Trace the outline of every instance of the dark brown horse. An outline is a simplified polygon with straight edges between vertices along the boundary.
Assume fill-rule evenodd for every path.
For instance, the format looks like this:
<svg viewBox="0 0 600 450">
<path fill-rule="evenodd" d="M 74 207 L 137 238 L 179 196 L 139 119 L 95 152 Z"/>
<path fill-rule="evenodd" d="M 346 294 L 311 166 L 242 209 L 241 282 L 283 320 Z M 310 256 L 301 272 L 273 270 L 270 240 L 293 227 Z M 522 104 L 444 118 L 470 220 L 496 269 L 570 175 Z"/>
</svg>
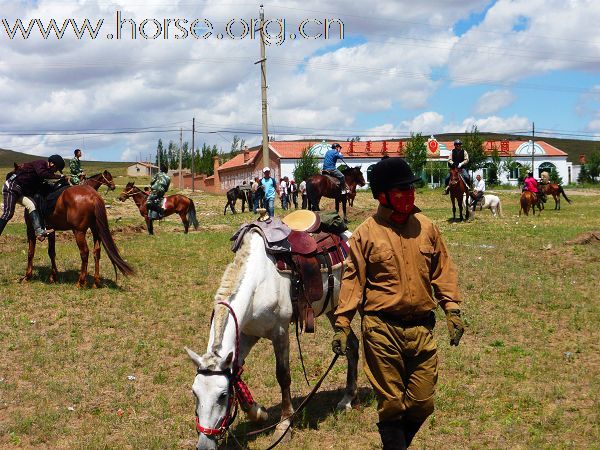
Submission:
<svg viewBox="0 0 600 450">
<path fill-rule="evenodd" d="M 451 167 L 450 172 L 449 191 L 452 204 L 453 216 L 453 220 L 456 220 L 456 203 L 458 203 L 459 211 L 459 221 L 463 220 L 463 203 L 468 200 L 469 194 L 468 188 L 465 182 L 459 174 L 459 170 L 455 167 Z M 468 220 L 469 216 L 469 208 L 465 208 L 465 215 L 464 220 Z"/>
<path fill-rule="evenodd" d="M 540 185 L 546 195 L 552 195 L 555 202 L 555 210 L 560 210 L 560 194 L 566 199 L 569 204 L 571 203 L 570 199 L 567 197 L 563 189 L 559 184 L 553 183 L 543 184 Z"/>
<path fill-rule="evenodd" d="M 306 184 L 306 190 L 308 202 L 308 209 L 315 211 L 320 211 L 319 204 L 322 197 L 337 199 L 338 201 L 342 200 L 338 182 L 336 178 L 329 176 L 320 174 L 314 175 L 308 178 Z M 360 167 L 348 167 L 341 171 L 344 175 L 346 184 L 350 192 L 355 191 L 357 186 L 364 186 L 366 183 Z M 343 209 L 344 220 L 347 220 L 345 206 Z"/>
<path fill-rule="evenodd" d="M 93 252 L 95 263 L 94 282 L 93 287 L 100 287 L 99 265 L 100 257 L 100 242 L 104 247 L 115 269 L 115 274 L 117 269 L 126 276 L 134 274 L 134 270 L 127 262 L 122 259 L 110 233 L 104 201 L 96 191 L 89 186 L 80 185 L 68 187 L 58 197 L 53 213 L 45 218 L 46 225 L 51 229 L 63 231 L 72 230 L 79 249 L 82 262 L 77 287 L 85 287 L 88 269 L 89 250 L 86 239 L 86 231 L 91 228 L 94 244 Z M 28 241 L 29 245 L 27 271 L 23 280 L 29 280 L 32 275 L 36 241 L 36 236 L 30 221 L 26 218 Z M 52 283 L 56 281 L 57 275 L 55 243 L 55 233 L 48 235 L 48 252 L 52 267 L 49 281 Z"/>
<path fill-rule="evenodd" d="M 233 214 L 236 214 L 235 205 L 239 198 L 242 202 L 242 214 L 245 210 L 245 206 L 247 202 L 248 206 L 248 210 L 252 212 L 252 194 L 250 189 L 241 189 L 239 185 L 227 191 L 226 195 L 227 201 L 224 210 L 224 216 L 229 206 Z"/>
<path fill-rule="evenodd" d="M 540 196 L 530 191 L 524 190 L 521 195 L 520 200 L 520 206 L 519 217 L 523 211 L 527 217 L 529 213 L 530 208 L 535 216 L 535 211 L 536 205 L 538 209 L 540 214 L 543 206 Z"/>
<path fill-rule="evenodd" d="M 86 178 L 82 184 L 90 186 L 97 191 L 103 185 L 107 186 L 108 190 L 115 190 L 115 184 L 112 176 L 108 170 L 104 170 L 103 172 Z"/>
<path fill-rule="evenodd" d="M 164 217 L 177 213 L 180 217 L 184 226 L 184 232 L 188 234 L 190 222 L 196 231 L 199 225 L 196 214 L 194 202 L 188 197 L 178 194 L 166 196 L 166 202 L 164 206 Z M 118 198 L 120 201 L 124 201 L 128 198 L 132 198 L 138 209 L 141 215 L 145 220 L 149 234 L 153 235 L 153 226 L 152 221 L 148 216 L 146 206 L 148 194 L 134 185 L 134 182 L 128 182 L 125 188 Z"/>
</svg>

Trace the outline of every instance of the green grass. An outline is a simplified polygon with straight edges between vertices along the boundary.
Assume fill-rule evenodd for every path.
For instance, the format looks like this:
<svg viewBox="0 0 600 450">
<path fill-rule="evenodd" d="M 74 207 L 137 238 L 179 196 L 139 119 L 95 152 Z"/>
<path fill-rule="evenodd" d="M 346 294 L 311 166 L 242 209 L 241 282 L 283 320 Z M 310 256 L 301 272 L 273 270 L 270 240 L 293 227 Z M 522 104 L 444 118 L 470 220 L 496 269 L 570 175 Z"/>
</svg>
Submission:
<svg viewBox="0 0 600 450">
<path fill-rule="evenodd" d="M 45 244 L 38 246 L 33 281 L 20 285 L 26 263 L 26 244 L 20 210 L 0 239 L 0 448 L 190 448 L 188 441 L 195 439 L 193 400 L 190 392 L 195 370 L 183 350 L 184 344 L 200 352 L 206 347 L 213 296 L 225 266 L 232 259 L 229 238 L 241 223 L 252 219 L 251 214 L 223 215 L 224 197 L 194 193 L 201 229 L 184 236 L 180 222 L 170 218 L 157 225 L 154 238 L 138 231 L 142 221 L 131 201 L 121 203 L 114 200 L 128 178 L 117 178 L 117 192 L 105 194 L 111 227 L 122 254 L 139 271 L 136 277 L 116 281 L 104 251 L 101 264 L 104 287 L 98 290 L 74 288 L 81 259 L 70 233 L 60 233 L 57 245 L 59 283 L 47 285 L 48 265 Z M 598 276 L 600 245 L 573 245 L 565 243 L 579 234 L 600 229 L 600 190 L 566 190 L 574 204 L 563 202 L 561 211 L 545 210 L 541 216 L 517 217 L 517 191 L 499 191 L 506 217 L 495 219 L 486 211 L 469 223 L 449 223 L 450 202 L 437 191 L 424 190 L 417 195 L 417 203 L 440 228 L 459 270 L 467 331 L 459 348 L 449 347 L 446 327 L 441 313 L 435 332 L 440 348 L 440 372 L 435 411 L 415 439 L 415 448 L 599 448 L 598 412 L 600 351 Z M 347 415 L 333 412 L 345 381 L 345 366 L 339 362 L 306 412 L 286 449 L 333 448 L 370 449 L 379 448 L 374 397 L 361 369 L 359 379 L 361 404 Z M 256 399 L 276 414 L 280 399 L 269 342 L 259 342 L 250 355 L 244 376 Z M 326 321 L 318 320 L 316 334 L 301 336 L 309 378 L 315 382 L 331 360 L 330 340 L 333 335 Z M 307 393 L 295 343 L 291 342 L 292 392 L 296 404 Z M 375 204 L 367 193 L 360 193 L 351 214 L 351 230 L 373 211 Z M 250 448 L 266 448 L 271 440 L 267 434 L 247 443 Z M 241 435 L 247 424 L 242 416 L 233 428 Z"/>
</svg>

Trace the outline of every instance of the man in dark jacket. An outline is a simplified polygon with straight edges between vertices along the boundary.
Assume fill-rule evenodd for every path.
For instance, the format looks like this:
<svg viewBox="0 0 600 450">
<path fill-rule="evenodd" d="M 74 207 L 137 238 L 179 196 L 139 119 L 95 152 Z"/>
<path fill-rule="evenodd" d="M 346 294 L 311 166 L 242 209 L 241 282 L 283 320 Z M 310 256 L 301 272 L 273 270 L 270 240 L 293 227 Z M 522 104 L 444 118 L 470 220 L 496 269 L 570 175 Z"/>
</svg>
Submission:
<svg viewBox="0 0 600 450">
<path fill-rule="evenodd" d="M 58 171 L 62 172 L 65 166 L 63 158 L 59 155 L 52 155 L 47 160 L 38 160 L 19 165 L 14 171 L 8 174 L 3 189 L 3 201 L 4 203 L 3 212 L 0 218 L 0 236 L 8 222 L 13 217 L 16 203 L 20 204 L 26 208 L 28 215 L 37 237 L 42 242 L 47 235 L 53 232 L 53 230 L 46 230 L 42 227 L 40 214 L 31 198 L 41 187 L 42 182 L 46 179 L 59 179 L 63 176 L 55 173 Z"/>
</svg>

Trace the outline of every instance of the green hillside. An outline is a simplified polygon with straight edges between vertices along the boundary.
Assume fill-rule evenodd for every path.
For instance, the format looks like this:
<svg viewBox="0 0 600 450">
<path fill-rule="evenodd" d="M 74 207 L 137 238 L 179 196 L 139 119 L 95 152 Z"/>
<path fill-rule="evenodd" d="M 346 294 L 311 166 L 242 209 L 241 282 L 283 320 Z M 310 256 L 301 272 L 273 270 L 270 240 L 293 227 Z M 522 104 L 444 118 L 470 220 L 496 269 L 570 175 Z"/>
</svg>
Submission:
<svg viewBox="0 0 600 450">
<path fill-rule="evenodd" d="M 0 179 L 4 181 L 4 175 L 12 169 L 14 162 L 19 163 L 32 161 L 37 159 L 46 158 L 41 156 L 27 154 L 4 149 L 0 149 Z M 93 161 L 85 161 L 84 159 L 83 164 L 84 170 L 90 175 L 100 172 L 104 170 L 109 170 L 114 177 L 125 176 L 127 167 L 133 163 L 129 162 L 115 162 Z M 67 158 L 65 161 L 68 167 L 69 160 Z"/>
</svg>

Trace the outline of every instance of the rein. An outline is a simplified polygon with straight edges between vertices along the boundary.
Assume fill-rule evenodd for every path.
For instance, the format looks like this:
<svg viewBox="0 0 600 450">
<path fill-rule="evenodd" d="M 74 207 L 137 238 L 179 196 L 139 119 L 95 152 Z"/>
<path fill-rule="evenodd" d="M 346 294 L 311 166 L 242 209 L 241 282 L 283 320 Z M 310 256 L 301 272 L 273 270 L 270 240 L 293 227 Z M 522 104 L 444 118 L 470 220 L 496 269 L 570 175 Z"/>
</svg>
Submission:
<svg viewBox="0 0 600 450">
<path fill-rule="evenodd" d="M 207 369 L 202 369 L 198 368 L 197 373 L 207 376 L 216 375 L 226 376 L 228 379 L 228 402 L 226 412 L 222 419 L 218 420 L 216 428 L 204 427 L 200 424 L 198 416 L 195 420 L 197 432 L 210 436 L 219 436 L 227 432 L 237 416 L 238 409 L 238 405 L 246 406 L 254 403 L 252 396 L 245 383 L 241 380 L 241 376 L 243 369 L 239 364 L 239 350 L 240 346 L 239 327 L 238 321 L 234 311 L 230 304 L 222 301 L 217 303 L 224 306 L 229 309 L 230 314 L 234 320 L 236 333 L 235 350 L 232 368 L 230 369 L 216 371 Z"/>
<path fill-rule="evenodd" d="M 267 427 L 247 433 L 247 436 L 253 436 L 270 430 L 287 420 L 291 421 L 283 434 L 282 434 L 280 438 L 268 447 L 267 450 L 270 450 L 277 446 L 285 436 L 289 430 L 294 420 L 304 409 L 311 399 L 312 399 L 319 389 L 322 383 L 333 367 L 338 359 L 339 355 L 335 354 L 329 366 L 308 395 L 303 400 L 293 414 L 282 420 Z"/>
<path fill-rule="evenodd" d="M 147 196 L 149 195 L 140 189 L 134 186 L 130 190 L 126 191 L 125 191 L 120 195 L 124 195 L 127 199 L 128 198 L 132 197 L 140 193 Z"/>
</svg>

